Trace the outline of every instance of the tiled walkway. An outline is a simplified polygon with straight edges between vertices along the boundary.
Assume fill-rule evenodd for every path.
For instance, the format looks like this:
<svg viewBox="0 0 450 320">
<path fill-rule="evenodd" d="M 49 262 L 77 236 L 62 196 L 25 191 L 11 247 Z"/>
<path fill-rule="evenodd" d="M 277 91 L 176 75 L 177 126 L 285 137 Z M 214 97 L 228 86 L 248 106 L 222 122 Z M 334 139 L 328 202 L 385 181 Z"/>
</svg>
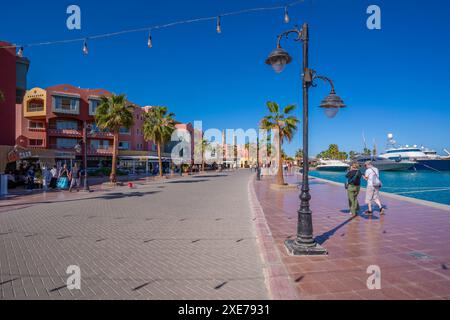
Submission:
<svg viewBox="0 0 450 320">
<path fill-rule="evenodd" d="M 275 191 L 270 188 L 270 180 L 267 178 L 260 182 L 254 182 L 255 191 L 283 262 L 289 274 L 289 280 L 301 299 L 450 299 L 450 211 L 431 207 L 385 196 L 382 198 L 388 209 L 386 217 L 379 217 L 378 211 L 372 219 L 362 216 L 352 219 L 347 210 L 348 205 L 345 191 L 343 187 L 312 179 L 311 185 L 314 232 L 317 239 L 329 252 L 329 256 L 315 257 L 292 257 L 287 255 L 284 245 L 286 239 L 295 237 L 296 232 L 299 191 Z M 367 285 L 368 277 L 367 268 L 373 265 L 379 266 L 381 270 L 381 290 L 368 290 Z M 297 177 L 292 176 L 287 178 L 291 184 L 297 182 Z M 360 196 L 360 203 L 363 204 L 364 190 Z"/>
<path fill-rule="evenodd" d="M 98 191 L 89 194 L 61 192 L 29 195 L 14 199 L 0 201 L 0 299 L 222 299 L 242 299 L 263 300 L 268 298 L 262 264 L 259 255 L 248 203 L 247 184 L 251 176 L 249 172 L 236 173 L 232 172 L 212 173 L 202 175 L 151 182 L 137 181 L 134 189 L 119 186 L 113 190 Z M 66 270 L 71 264 L 81 268 L 81 290 L 69 290 L 66 286 L 68 277 Z"/>
</svg>

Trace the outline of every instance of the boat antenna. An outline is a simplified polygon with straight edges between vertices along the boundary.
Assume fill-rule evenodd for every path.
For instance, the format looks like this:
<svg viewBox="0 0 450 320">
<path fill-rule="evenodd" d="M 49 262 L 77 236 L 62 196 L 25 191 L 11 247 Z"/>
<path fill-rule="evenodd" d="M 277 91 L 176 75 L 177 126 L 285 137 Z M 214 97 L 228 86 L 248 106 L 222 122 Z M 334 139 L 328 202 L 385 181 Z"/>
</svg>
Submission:
<svg viewBox="0 0 450 320">
<path fill-rule="evenodd" d="M 364 147 L 364 151 L 367 150 L 367 145 L 364 131 L 363 130 L 362 135 Z"/>
</svg>

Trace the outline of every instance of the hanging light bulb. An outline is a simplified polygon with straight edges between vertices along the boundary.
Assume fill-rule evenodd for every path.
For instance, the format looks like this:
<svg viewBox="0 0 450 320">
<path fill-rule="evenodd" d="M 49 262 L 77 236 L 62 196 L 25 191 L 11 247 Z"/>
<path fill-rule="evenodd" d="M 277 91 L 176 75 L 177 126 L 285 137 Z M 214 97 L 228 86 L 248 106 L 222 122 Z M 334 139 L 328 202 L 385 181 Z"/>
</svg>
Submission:
<svg viewBox="0 0 450 320">
<path fill-rule="evenodd" d="M 222 30 L 221 29 L 221 19 L 219 15 L 217 18 L 217 26 L 216 30 L 218 34 L 221 34 Z"/>
<path fill-rule="evenodd" d="M 23 47 L 20 47 L 18 51 L 17 55 L 22 58 L 23 57 L 23 53 L 24 49 Z"/>
<path fill-rule="evenodd" d="M 286 6 L 285 9 L 284 21 L 287 25 L 290 21 L 290 18 L 288 13 L 288 9 Z"/>
<path fill-rule="evenodd" d="M 152 42 L 152 40 L 151 31 L 149 31 L 148 41 L 147 46 L 148 44 L 148 48 L 152 48 L 153 47 Z"/>
<path fill-rule="evenodd" d="M 90 54 L 89 53 L 89 51 L 87 43 L 87 38 L 85 41 L 84 39 L 83 49 L 83 53 L 86 55 Z"/>
</svg>

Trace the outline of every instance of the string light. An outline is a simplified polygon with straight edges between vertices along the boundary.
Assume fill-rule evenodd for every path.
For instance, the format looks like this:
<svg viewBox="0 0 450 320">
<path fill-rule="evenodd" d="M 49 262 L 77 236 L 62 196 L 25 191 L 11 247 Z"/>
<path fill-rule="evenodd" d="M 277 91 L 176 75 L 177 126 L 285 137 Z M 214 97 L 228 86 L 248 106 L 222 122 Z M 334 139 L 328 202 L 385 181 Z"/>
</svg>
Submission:
<svg viewBox="0 0 450 320">
<path fill-rule="evenodd" d="M 23 56 L 24 48 L 22 47 L 20 47 L 17 54 L 21 59 Z"/>
<path fill-rule="evenodd" d="M 221 33 L 220 18 L 226 16 L 233 16 L 257 12 L 265 11 L 284 10 L 285 14 L 284 21 L 289 24 L 290 19 L 288 13 L 288 8 L 296 6 L 305 1 L 306 0 L 298 0 L 289 4 L 281 6 L 265 7 L 254 8 L 220 14 L 216 16 L 177 21 L 161 25 L 149 26 L 143 28 L 124 30 L 116 32 L 94 35 L 92 35 L 87 38 L 65 39 L 67 40 L 52 41 L 36 43 L 24 44 L 20 45 L 16 44 L 5 46 L 0 46 L 0 49 L 15 48 L 15 49 L 20 48 L 18 55 L 22 48 L 22 55 L 23 53 L 23 47 L 32 47 L 49 45 L 73 43 L 82 41 L 84 42 L 83 49 L 83 54 L 88 54 L 87 39 L 91 40 L 96 39 L 113 37 L 124 34 L 140 32 L 146 31 L 152 29 L 160 29 L 167 28 L 183 24 L 195 23 L 196 22 L 216 20 L 217 22 L 217 33 Z M 149 34 L 149 40 L 151 40 L 151 36 Z"/>
<path fill-rule="evenodd" d="M 83 51 L 84 55 L 88 55 L 89 53 L 88 45 L 87 43 L 87 39 L 85 39 L 84 42 L 83 47 Z"/>
<path fill-rule="evenodd" d="M 149 30 L 148 40 L 147 44 L 148 48 L 152 48 L 153 46 L 152 41 L 151 30 Z"/>
<path fill-rule="evenodd" d="M 216 30 L 218 34 L 221 34 L 222 30 L 221 29 L 221 18 L 219 15 L 217 18 L 217 25 Z"/>
<path fill-rule="evenodd" d="M 285 10 L 284 21 L 287 25 L 290 21 L 290 18 L 288 12 L 288 8 L 286 7 Z"/>
</svg>

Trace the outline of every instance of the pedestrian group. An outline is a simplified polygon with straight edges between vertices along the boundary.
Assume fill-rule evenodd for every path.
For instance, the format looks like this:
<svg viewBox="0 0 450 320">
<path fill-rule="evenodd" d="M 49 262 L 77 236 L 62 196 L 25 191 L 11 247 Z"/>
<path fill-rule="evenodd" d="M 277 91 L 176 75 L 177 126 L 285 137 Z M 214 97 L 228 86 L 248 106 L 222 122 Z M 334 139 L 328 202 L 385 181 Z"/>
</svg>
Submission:
<svg viewBox="0 0 450 320">
<path fill-rule="evenodd" d="M 367 185 L 365 202 L 369 209 L 364 213 L 369 216 L 373 216 L 373 202 L 379 207 L 380 215 L 385 215 L 385 209 L 382 204 L 380 198 L 380 190 L 382 187 L 382 183 L 379 174 L 379 170 L 373 166 L 372 162 L 369 161 L 365 163 L 365 170 L 364 175 L 361 171 L 358 163 L 353 163 L 351 166 L 349 171 L 346 176 L 347 180 L 346 186 L 348 197 L 350 210 L 350 214 L 354 216 L 359 215 L 360 207 L 358 200 L 358 196 L 361 189 L 361 179 L 365 179 L 367 181 Z"/>
</svg>

